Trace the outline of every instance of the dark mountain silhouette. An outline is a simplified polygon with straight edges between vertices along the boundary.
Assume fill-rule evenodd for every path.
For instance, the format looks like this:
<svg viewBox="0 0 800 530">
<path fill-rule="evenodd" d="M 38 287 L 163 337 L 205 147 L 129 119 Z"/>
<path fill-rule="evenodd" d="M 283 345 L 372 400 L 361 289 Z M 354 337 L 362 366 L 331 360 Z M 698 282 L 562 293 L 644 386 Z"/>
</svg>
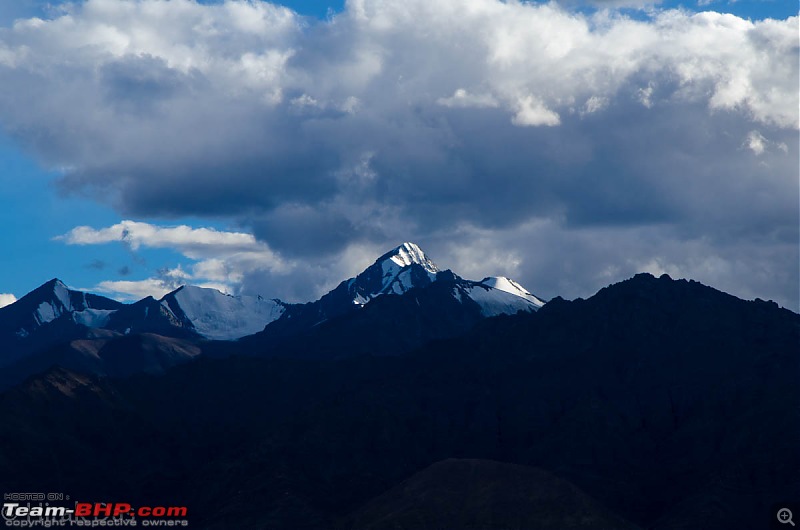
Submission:
<svg viewBox="0 0 800 530">
<path fill-rule="evenodd" d="M 364 528 L 383 520 L 405 525 L 415 513 L 405 501 L 417 494 L 426 496 L 417 515 L 430 521 L 462 499 L 478 499 L 475 515 L 479 521 L 503 521 L 505 503 L 518 504 L 519 495 L 565 490 L 579 500 L 587 496 L 593 520 L 618 517 L 640 528 L 766 528 L 773 517 L 771 503 L 800 496 L 800 389 L 800 316 L 770 302 L 741 300 L 694 282 L 639 275 L 584 300 L 552 300 L 537 312 L 485 319 L 455 338 L 430 341 L 414 351 L 387 356 L 379 344 L 352 354 L 353 334 L 326 335 L 328 355 L 307 360 L 298 346 L 297 355 L 272 358 L 254 357 L 245 344 L 232 344 L 246 354 L 217 359 L 206 358 L 169 369 L 163 376 L 139 375 L 123 379 L 89 377 L 57 369 L 0 396 L 0 476 L 8 491 L 61 491 L 90 500 L 117 499 L 135 503 L 188 505 L 193 528 Z M 460 467 L 441 473 L 434 464 L 451 458 L 489 460 L 542 470 L 538 480 L 515 468 L 496 480 L 490 467 L 480 469 L 476 482 L 451 491 L 438 505 L 433 495 L 459 481 Z M 542 502 L 536 514 L 553 527 L 569 528 L 561 503 Z M 393 323 L 352 324 L 342 319 L 342 329 L 403 331 L 408 319 L 399 315 Z M 400 297 L 377 298 L 385 305 L 413 294 L 413 290 Z M 491 499 L 481 497 L 481 483 L 493 494 Z M 352 315 L 366 315 L 367 306 Z"/>
<path fill-rule="evenodd" d="M 139 373 L 161 374 L 170 367 L 187 362 L 201 355 L 202 351 L 197 341 L 169 337 L 148 333 L 140 333 L 125 335 L 104 330 L 91 330 L 90 337 L 69 341 L 29 355 L 3 368 L 0 374 L 0 389 L 9 388 L 28 378 L 32 374 L 42 373 L 55 366 L 68 369 L 78 373 L 122 377 Z"/>
<path fill-rule="evenodd" d="M 123 334 L 136 333 L 152 333 L 183 338 L 197 338 L 198 335 L 184 318 L 177 317 L 166 305 L 152 297 L 148 296 L 132 304 L 123 307 L 111 316 L 106 327 Z"/>
<path fill-rule="evenodd" d="M 496 529 L 527 528 L 544 530 L 605 529 L 631 530 L 638 528 L 611 513 L 573 485 L 539 469 L 485 460 L 467 459 L 449 459 L 434 464 L 373 500 L 356 512 L 352 518 L 353 528 L 361 530 L 387 530 L 401 528 L 449 528 Z"/>
<path fill-rule="evenodd" d="M 477 282 L 464 280 L 449 271 L 439 271 L 436 280 L 423 286 L 410 289 L 401 296 L 380 296 L 363 306 L 344 311 L 322 321 L 317 321 L 319 313 L 314 304 L 308 304 L 305 312 L 290 309 L 284 317 L 269 324 L 263 332 L 241 339 L 238 344 L 226 350 L 268 356 L 336 359 L 364 355 L 398 355 L 410 352 L 431 340 L 455 337 L 468 331 L 485 318 L 482 306 L 468 295 L 473 290 L 490 290 Z M 524 308 L 528 302 L 520 299 Z"/>
</svg>

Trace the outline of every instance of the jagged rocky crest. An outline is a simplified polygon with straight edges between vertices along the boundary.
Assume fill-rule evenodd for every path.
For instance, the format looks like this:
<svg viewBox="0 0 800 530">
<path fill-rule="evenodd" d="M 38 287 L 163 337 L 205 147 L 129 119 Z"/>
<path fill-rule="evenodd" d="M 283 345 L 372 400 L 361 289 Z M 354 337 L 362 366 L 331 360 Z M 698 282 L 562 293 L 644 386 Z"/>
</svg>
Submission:
<svg viewBox="0 0 800 530">
<path fill-rule="evenodd" d="M 210 340 L 231 341 L 254 335 L 261 344 L 257 350 L 262 351 L 298 334 L 313 335 L 323 323 L 360 311 L 365 311 L 351 326 L 370 319 L 382 320 L 386 308 L 370 308 L 372 302 L 388 296 L 395 298 L 419 291 L 413 302 L 416 314 L 441 323 L 432 335 L 421 331 L 413 341 L 404 343 L 402 351 L 426 338 L 446 337 L 466 329 L 482 318 L 538 309 L 544 303 L 512 280 L 491 277 L 478 282 L 463 279 L 448 270 L 442 270 L 414 243 L 406 242 L 384 254 L 357 276 L 343 282 L 316 301 L 305 304 L 292 304 L 256 296 L 233 296 L 211 289 L 184 285 L 159 299 L 148 297 L 131 304 L 123 304 L 108 298 L 70 289 L 60 280 L 51 280 L 13 304 L 0 309 L 0 340 L 6 348 L 0 358 L 0 366 L 6 367 L 6 380 L 15 381 L 55 362 L 96 373 L 107 373 L 108 362 L 101 352 L 114 349 L 107 341 L 128 335 L 147 334 L 186 341 Z M 195 357 L 190 347 L 168 341 L 149 341 L 164 353 L 163 358 L 168 365 L 171 358 L 176 364 Z M 158 371 L 165 366 L 150 363 Z M 421 293 L 436 283 L 436 289 Z"/>
<path fill-rule="evenodd" d="M 87 328 L 105 329 L 121 333 L 154 332 L 183 337 L 200 337 L 216 340 L 232 340 L 261 331 L 268 324 L 278 319 L 290 308 L 305 307 L 309 304 L 288 304 L 276 299 L 266 299 L 259 296 L 233 296 L 211 289 L 192 286 L 183 286 L 157 300 L 149 296 L 132 304 L 123 304 L 108 298 L 70 289 L 60 280 L 54 279 L 44 284 L 15 303 L 0 309 L 0 333 L 13 334 L 21 340 L 37 333 L 45 325 L 59 320 Z M 471 298 L 487 307 L 484 312 L 486 316 L 525 310 L 534 310 L 544 304 L 514 281 L 503 278 L 487 278 L 480 282 L 469 282 L 441 269 L 414 243 L 406 242 L 386 253 L 355 277 L 345 281 L 314 303 L 318 322 L 347 312 L 353 306 L 363 306 L 379 296 L 390 294 L 402 295 L 412 289 L 426 287 L 436 280 L 440 273 L 447 272 L 446 278 L 454 277 L 465 283 L 464 288 L 453 296 Z"/>
</svg>

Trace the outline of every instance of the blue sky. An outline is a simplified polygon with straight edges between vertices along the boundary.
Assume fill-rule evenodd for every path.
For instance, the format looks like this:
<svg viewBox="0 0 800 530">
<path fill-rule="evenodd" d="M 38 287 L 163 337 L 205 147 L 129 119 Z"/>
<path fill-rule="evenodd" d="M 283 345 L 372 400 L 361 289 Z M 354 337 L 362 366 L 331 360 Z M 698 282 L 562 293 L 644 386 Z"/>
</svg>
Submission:
<svg viewBox="0 0 800 530">
<path fill-rule="evenodd" d="M 784 19 L 797 13 L 797 3 L 786 0 L 712 0 L 705 2 L 679 1 L 671 0 L 657 4 L 663 8 L 682 8 L 693 11 L 710 10 L 735 14 L 740 17 L 755 20 L 767 18 Z M 6 24 L 10 20 L 35 16 L 44 17 L 48 14 L 46 7 L 63 3 L 49 0 L 16 0 L 12 2 L 5 2 L 0 5 L 0 19 Z M 336 13 L 342 11 L 344 7 L 344 1 L 310 1 L 280 2 L 302 14 L 324 20 L 332 12 Z M 220 3 L 222 0 L 202 0 L 198 3 L 207 4 Z"/>
<path fill-rule="evenodd" d="M 47 0 L 15 0 L 11 2 L 0 3 L 0 20 L 6 22 L 17 18 L 40 17 L 47 17 L 49 8 L 66 2 Z M 327 18 L 329 11 L 338 12 L 343 9 L 344 1 L 325 1 L 307 0 L 309 1 L 285 2 L 281 3 L 304 15 L 321 19 Z M 224 0 L 198 0 L 199 4 L 219 4 Z"/>
<path fill-rule="evenodd" d="M 770 298 L 798 310 L 796 199 L 797 133 L 795 114 L 797 94 L 797 45 L 774 44 L 787 32 L 774 24 L 743 25 L 726 19 L 691 19 L 692 12 L 715 11 L 755 22 L 771 17 L 781 22 L 798 13 L 793 1 L 667 2 L 652 6 L 610 1 L 510 7 L 484 0 L 485 15 L 425 7 L 425 3 L 365 3 L 333 24 L 329 15 L 344 11 L 344 2 L 285 2 L 306 19 L 265 19 L 274 34 L 253 36 L 236 16 L 202 6 L 195 14 L 231 32 L 225 39 L 209 38 L 211 68 L 181 69 L 182 47 L 162 51 L 164 43 L 140 44 L 146 52 L 123 54 L 110 63 L 102 53 L 88 59 L 77 48 L 51 60 L 49 48 L 71 29 L 10 29 L 14 20 L 38 17 L 51 21 L 59 16 L 51 1 L 23 0 L 0 4 L 0 96 L 0 220 L 0 292 L 20 296 L 55 276 L 74 286 L 129 300 L 185 282 L 306 301 L 365 266 L 386 249 L 406 239 L 416 239 L 438 263 L 468 277 L 505 273 L 543 296 L 583 296 L 641 270 L 694 278 L 746 298 Z M 435 36 L 483 31 L 480 16 L 497 36 L 485 68 L 475 69 L 463 50 Z M 536 46 L 546 55 L 568 45 L 575 65 L 563 70 L 564 95 L 537 76 Z M 563 30 L 548 44 L 500 12 L 518 8 L 534 25 L 550 17 Z M 88 13 L 79 5 L 73 14 L 80 22 L 105 16 L 124 33 L 124 19 L 111 11 Z M 35 50 L 12 65 L 3 66 L 3 46 Z M 582 42 L 592 38 L 619 51 L 600 56 Z M 701 43 L 702 30 L 680 29 L 702 23 L 716 29 Z M 641 38 L 672 43 L 642 49 Z M 209 124 L 209 132 L 192 136 L 199 124 Z M 750 59 L 741 43 L 756 46 Z M 141 25 L 153 19 L 141 8 Z M 628 66 L 647 53 L 652 59 Z M 759 69 L 765 56 L 775 64 Z M 675 7 L 684 14 L 664 18 Z M 70 232 L 83 225 L 95 232 Z M 757 37 L 737 41 L 748 31 Z M 746 71 L 742 79 L 725 77 Z"/>
</svg>

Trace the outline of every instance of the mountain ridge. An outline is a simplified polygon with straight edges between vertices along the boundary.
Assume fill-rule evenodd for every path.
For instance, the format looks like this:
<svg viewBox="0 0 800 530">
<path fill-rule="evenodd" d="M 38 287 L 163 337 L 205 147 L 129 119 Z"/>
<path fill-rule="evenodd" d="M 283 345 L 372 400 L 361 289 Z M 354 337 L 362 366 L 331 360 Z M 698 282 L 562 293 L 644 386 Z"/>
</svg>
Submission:
<svg viewBox="0 0 800 530">
<path fill-rule="evenodd" d="M 123 333 L 136 332 L 164 332 L 172 327 L 179 336 L 195 334 L 203 338 L 215 340 L 232 340 L 255 333 L 282 315 L 287 308 L 318 303 L 320 321 L 346 312 L 350 305 L 363 306 L 376 297 L 388 294 L 402 294 L 414 287 L 423 287 L 430 284 L 442 270 L 413 242 L 405 242 L 380 256 L 375 262 L 353 278 L 345 280 L 318 300 L 303 304 L 292 304 L 259 296 L 241 295 L 233 296 L 214 289 L 188 285 L 182 285 L 158 299 L 148 296 L 127 305 L 103 296 L 68 288 L 64 282 L 54 277 L 13 303 L 0 309 L 0 327 L 17 327 L 13 331 L 24 337 L 35 331 L 36 327 L 70 313 L 74 322 L 89 328 L 106 328 Z M 502 281 L 505 287 L 497 290 L 526 299 L 538 308 L 543 303 L 513 281 L 499 277 L 488 277 L 481 282 L 492 289 Z M 35 324 L 26 326 L 16 322 L 31 318 Z M 21 310 L 26 313 L 15 319 L 7 317 Z M 136 325 L 127 327 L 126 320 L 132 320 Z M 254 313 L 261 316 L 257 319 L 247 318 Z M 214 314 L 222 322 L 214 322 Z M 226 319 L 224 313 L 232 316 Z"/>
<path fill-rule="evenodd" d="M 244 343 L 225 343 L 239 352 L 224 359 L 203 358 L 168 370 L 161 376 L 137 375 L 123 379 L 93 378 L 61 383 L 63 372 L 49 383 L 46 404 L 37 397 L 35 380 L 0 396 L 0 435 L 15 458 L 0 458 L 0 475 L 19 490 L 51 483 L 88 496 L 113 494 L 142 503 L 162 502 L 167 497 L 190 506 L 192 524 L 204 528 L 369 528 L 377 519 L 388 528 L 409 518 L 409 512 L 393 510 L 408 499 L 427 499 L 433 514 L 475 494 L 467 480 L 451 480 L 462 471 L 427 473 L 429 467 L 450 458 L 488 460 L 539 469 L 570 484 L 598 503 L 602 513 L 616 514 L 637 527 L 659 530 L 682 528 L 760 528 L 769 523 L 771 502 L 799 495 L 800 393 L 795 380 L 800 364 L 800 315 L 766 302 L 742 300 L 698 283 L 643 274 L 603 289 L 587 299 L 554 299 L 537 311 L 484 319 L 457 337 L 431 340 L 403 356 L 331 355 L 318 359 L 253 357 Z M 497 491 L 497 496 L 472 513 L 482 528 L 501 529 L 503 502 L 512 502 L 517 492 L 502 485 L 525 471 L 500 470 L 500 483 L 491 477 L 495 464 L 482 465 L 474 484 L 477 491 Z M 430 289 L 447 292 L 452 284 L 439 281 L 403 296 L 384 296 L 335 323 L 365 318 L 387 309 L 409 311 L 416 296 L 439 296 Z M 542 509 L 555 528 L 570 527 L 558 504 Z M 353 340 L 346 328 L 335 346 L 346 354 Z M 406 319 L 398 318 L 398 332 L 407 329 Z M 445 487 L 444 504 L 433 502 Z"/>
<path fill-rule="evenodd" d="M 450 291 L 438 286 L 429 293 L 413 299 L 417 306 L 424 300 L 426 308 L 405 307 L 406 324 L 414 329 L 412 340 L 400 341 L 397 347 L 387 349 L 386 354 L 399 354 L 421 345 L 427 339 L 448 337 L 463 332 L 482 318 L 539 309 L 544 303 L 515 282 L 501 277 L 490 277 L 478 282 L 463 279 L 448 270 L 441 270 L 415 243 L 405 242 L 382 255 L 355 277 L 342 281 L 338 286 L 315 301 L 304 304 L 289 304 L 279 300 L 244 295 L 232 296 L 213 289 L 184 285 L 157 299 L 149 296 L 130 304 L 124 304 L 104 297 L 70 289 L 58 279 L 51 280 L 14 303 L 0 310 L 0 314 L 13 317 L 0 318 L 0 339 L 6 350 L 0 357 L 0 364 L 8 367 L 0 378 L 0 388 L 19 382 L 23 377 L 56 362 L 75 369 L 88 370 L 98 374 L 120 375 L 128 372 L 115 365 L 106 366 L 108 357 L 100 353 L 113 350 L 115 342 L 128 335 L 146 334 L 161 336 L 162 359 L 178 364 L 194 357 L 193 353 L 167 354 L 176 348 L 172 339 L 195 345 L 208 341 L 254 341 L 262 352 L 296 336 L 320 337 L 317 327 L 321 325 L 333 341 L 336 335 L 326 323 L 362 310 L 367 312 L 347 325 L 354 330 L 370 319 L 383 329 L 388 316 L 369 306 L 384 297 L 403 297 L 412 291 L 429 288 L 439 281 L 449 283 Z M 391 311 L 408 304 L 397 301 L 377 306 Z M 145 356 L 129 366 L 151 366 L 153 360 Z M 422 314 L 437 325 L 422 324 L 419 319 Z M 444 307 L 448 307 L 453 316 L 441 315 Z M 232 349 L 224 346 L 210 348 L 216 351 Z M 193 351 L 188 345 L 179 348 L 183 352 Z M 158 370 L 168 367 L 158 364 Z"/>
</svg>

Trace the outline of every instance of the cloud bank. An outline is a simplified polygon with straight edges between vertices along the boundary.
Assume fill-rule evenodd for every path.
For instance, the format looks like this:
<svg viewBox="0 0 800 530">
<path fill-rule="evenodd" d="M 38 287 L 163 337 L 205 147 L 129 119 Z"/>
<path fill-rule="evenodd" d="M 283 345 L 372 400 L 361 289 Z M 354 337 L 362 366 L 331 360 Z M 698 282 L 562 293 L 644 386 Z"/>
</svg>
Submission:
<svg viewBox="0 0 800 530">
<path fill-rule="evenodd" d="M 640 21 L 606 9 L 587 16 L 556 4 L 528 4 L 490 0 L 353 0 L 331 21 L 312 23 L 287 9 L 266 3 L 229 1 L 219 5 L 201 5 L 188 0 L 89 0 L 70 6 L 54 20 L 25 20 L 0 31 L 0 121 L 6 132 L 62 174 L 58 188 L 110 203 L 125 216 L 171 219 L 185 216 L 223 218 L 253 234 L 251 256 L 266 263 L 227 280 L 245 289 L 287 289 L 307 299 L 339 273 L 361 264 L 363 255 L 413 238 L 445 265 L 485 274 L 504 272 L 473 265 L 493 263 L 511 270 L 531 289 L 545 295 L 588 295 L 596 288 L 648 267 L 695 278 L 741 295 L 773 298 L 796 309 L 798 298 L 798 18 L 750 22 L 724 13 L 653 9 Z M 172 239 L 178 233 L 162 233 L 165 242 L 208 261 L 211 255 Z M 300 264 L 277 273 L 273 261 Z M 318 273 L 313 289 L 301 273 Z M 103 239 L 113 235 L 87 232 L 83 236 Z"/>
</svg>

